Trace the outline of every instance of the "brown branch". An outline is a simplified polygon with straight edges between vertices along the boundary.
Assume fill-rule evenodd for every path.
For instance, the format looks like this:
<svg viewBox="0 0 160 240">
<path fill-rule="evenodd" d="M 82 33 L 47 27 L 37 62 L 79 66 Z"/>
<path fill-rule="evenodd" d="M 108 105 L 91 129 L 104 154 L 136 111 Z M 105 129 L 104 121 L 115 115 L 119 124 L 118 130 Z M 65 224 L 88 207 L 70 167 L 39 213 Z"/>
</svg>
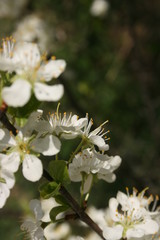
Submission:
<svg viewBox="0 0 160 240">
<path fill-rule="evenodd" d="M 13 133 L 13 135 L 15 135 L 16 137 L 17 131 L 17 130 L 10 122 L 8 118 L 8 116 L 7 118 L 5 111 L 6 113 L 6 109 L 2 107 L 0 109 L 0 120 L 7 129 Z"/>
<path fill-rule="evenodd" d="M 104 240 L 105 240 L 105 237 L 104 239 L 102 231 L 99 227 L 85 212 L 79 205 L 71 195 L 66 189 L 64 186 L 61 186 L 59 191 L 64 198 L 65 198 L 72 209 L 79 217 L 80 220 L 84 222 L 93 230 Z M 48 181 L 53 181 L 53 179 L 48 173 L 46 170 L 44 170 L 43 175 Z"/>
</svg>

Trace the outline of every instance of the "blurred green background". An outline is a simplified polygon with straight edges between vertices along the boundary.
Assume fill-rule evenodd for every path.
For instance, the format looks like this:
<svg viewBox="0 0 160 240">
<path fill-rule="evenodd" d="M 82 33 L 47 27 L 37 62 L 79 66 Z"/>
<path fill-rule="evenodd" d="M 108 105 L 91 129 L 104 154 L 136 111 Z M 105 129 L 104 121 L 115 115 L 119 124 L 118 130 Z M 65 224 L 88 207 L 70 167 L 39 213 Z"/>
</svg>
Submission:
<svg viewBox="0 0 160 240">
<path fill-rule="evenodd" d="M 118 190 L 125 191 L 126 186 L 130 188 L 135 187 L 139 190 L 149 186 L 149 193 L 160 194 L 160 106 L 159 53 L 159 15 L 160 2 L 155 0 L 151 1 L 141 0 L 130 1 L 124 0 L 120 1 L 114 0 L 108 1 L 108 8 L 104 16 L 93 16 L 90 11 L 93 0 L 29 0 L 18 0 L 6 1 L 0 0 L 0 38 L 12 35 L 16 30 L 18 25 L 27 17 L 28 21 L 33 15 L 41 19 L 40 25 L 34 25 L 26 30 L 33 32 L 32 40 L 39 43 L 43 37 L 42 50 L 49 56 L 55 55 L 59 59 L 65 59 L 67 63 L 66 70 L 59 80 L 65 86 L 65 94 L 61 101 L 61 111 L 71 111 L 82 117 L 88 112 L 89 116 L 93 118 L 95 127 L 108 119 L 109 123 L 105 128 L 110 130 L 109 139 L 110 148 L 109 155 L 121 155 L 123 162 L 117 173 L 117 181 L 111 184 L 101 181 L 95 185 L 89 201 L 89 205 L 94 204 L 98 207 L 106 207 L 108 203 L 108 198 L 116 195 Z M 28 210 L 28 200 L 39 196 L 37 189 L 38 184 L 33 184 L 25 180 L 19 171 L 16 176 L 17 182 L 4 208 L 0 210 L 0 239 L 7 240 L 21 239 L 19 226 Z M 64 146 L 63 157 L 67 156 L 72 149 L 72 143 Z M 45 104 L 46 109 L 56 109 L 56 104 Z M 21 37 L 26 34 L 22 30 Z M 25 27 L 21 27 L 25 32 Z"/>
</svg>

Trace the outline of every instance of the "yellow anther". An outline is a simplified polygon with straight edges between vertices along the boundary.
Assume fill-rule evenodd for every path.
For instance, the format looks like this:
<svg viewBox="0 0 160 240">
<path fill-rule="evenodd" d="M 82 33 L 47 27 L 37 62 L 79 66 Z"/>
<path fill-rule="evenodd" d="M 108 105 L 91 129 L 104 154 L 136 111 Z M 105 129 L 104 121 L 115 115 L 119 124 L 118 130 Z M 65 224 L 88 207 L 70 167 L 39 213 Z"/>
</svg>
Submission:
<svg viewBox="0 0 160 240">
<path fill-rule="evenodd" d="M 52 55 L 51 60 L 55 60 L 56 58 L 57 57 L 53 56 Z"/>
</svg>

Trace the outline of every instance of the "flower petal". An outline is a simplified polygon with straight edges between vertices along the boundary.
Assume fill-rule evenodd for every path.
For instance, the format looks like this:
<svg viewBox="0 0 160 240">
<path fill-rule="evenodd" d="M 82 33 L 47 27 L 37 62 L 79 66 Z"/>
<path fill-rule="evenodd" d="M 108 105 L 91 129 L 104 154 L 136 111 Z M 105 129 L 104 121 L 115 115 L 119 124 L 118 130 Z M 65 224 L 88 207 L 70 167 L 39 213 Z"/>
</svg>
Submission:
<svg viewBox="0 0 160 240">
<path fill-rule="evenodd" d="M 40 201 L 36 199 L 32 199 L 29 204 L 31 210 L 34 212 L 36 220 L 41 220 L 41 218 L 42 218 L 44 214 L 41 207 L 41 202 Z"/>
<path fill-rule="evenodd" d="M 58 224 L 52 223 L 48 225 L 44 230 L 44 236 L 45 236 L 47 240 L 60 239 L 67 239 L 65 238 L 69 235 L 70 231 L 70 227 L 69 224 L 65 223 L 57 225 Z"/>
<path fill-rule="evenodd" d="M 102 137 L 97 135 L 94 135 L 90 137 L 91 142 L 95 145 L 99 147 L 100 149 L 104 148 L 102 147 L 105 146 L 105 142 L 103 138 Z"/>
<path fill-rule="evenodd" d="M 108 172 L 107 174 L 107 170 L 106 173 L 102 174 L 100 171 L 97 175 L 98 179 L 102 179 L 106 181 L 107 182 L 111 183 L 115 181 L 116 179 L 116 175 L 115 174 L 108 171 Z"/>
<path fill-rule="evenodd" d="M 1 208 L 5 205 L 6 201 L 10 194 L 10 190 L 9 190 L 7 185 L 5 183 L 1 183 L 0 181 L 0 208 Z"/>
<path fill-rule="evenodd" d="M 15 47 L 13 59 L 14 59 L 14 61 L 19 63 L 17 70 L 16 68 L 16 73 L 21 74 L 25 71 L 34 69 L 39 63 L 41 58 L 39 50 L 37 44 L 33 43 L 23 42 L 18 42 Z"/>
<path fill-rule="evenodd" d="M 16 141 L 15 141 L 13 136 L 12 136 L 11 132 L 10 132 L 6 129 L 0 129 L 0 151 L 2 151 L 6 148 L 10 147 L 14 145 L 14 146 L 16 145 Z"/>
<path fill-rule="evenodd" d="M 13 173 L 8 171 L 4 169 L 1 171 L 1 177 L 5 179 L 7 187 L 10 189 L 13 188 L 13 187 L 15 183 L 15 178 Z"/>
<path fill-rule="evenodd" d="M 32 155 L 26 154 L 22 164 L 22 170 L 24 177 L 28 180 L 33 182 L 37 181 L 41 178 L 43 171 L 43 167 L 41 161 L 36 156 Z"/>
<path fill-rule="evenodd" d="M 103 235 L 106 239 L 107 240 L 118 240 L 122 238 L 123 228 L 121 225 L 118 225 L 111 228 L 112 227 L 105 227 L 103 230 Z"/>
<path fill-rule="evenodd" d="M 139 224 L 138 223 L 136 227 L 135 225 L 135 230 L 139 230 L 143 231 L 143 233 L 147 235 L 152 234 L 158 233 L 157 232 L 159 228 L 159 227 L 158 223 L 154 220 L 150 219 L 145 219 L 144 222 L 143 222 Z"/>
<path fill-rule="evenodd" d="M 48 82 L 49 81 L 53 78 L 58 78 L 63 71 L 64 71 L 66 66 L 66 62 L 63 60 L 50 60 L 46 65 L 42 65 L 39 70 L 38 73 L 41 80 L 41 78 Z"/>
<path fill-rule="evenodd" d="M 85 180 L 83 187 L 83 193 L 85 194 L 89 192 L 93 181 L 93 175 L 91 174 L 89 174 Z"/>
<path fill-rule="evenodd" d="M 61 147 L 61 143 L 59 139 L 55 136 L 52 135 L 48 135 L 43 138 L 39 138 L 34 140 L 33 143 L 34 146 L 34 150 L 41 153 L 46 156 L 50 156 L 55 155 L 59 152 Z"/>
<path fill-rule="evenodd" d="M 40 101 L 57 101 L 63 96 L 64 90 L 63 85 L 59 84 L 51 86 L 47 86 L 46 84 L 39 83 L 35 83 L 34 87 L 34 91 L 36 98 Z"/>
<path fill-rule="evenodd" d="M 14 152 L 8 155 L 3 155 L 6 157 L 3 157 L 2 162 L 3 168 L 4 168 L 9 171 L 13 173 L 17 171 L 20 163 L 20 157 L 18 152 Z"/>
<path fill-rule="evenodd" d="M 25 80 L 21 79 L 17 79 L 10 87 L 4 87 L 2 90 L 2 97 L 5 103 L 10 106 L 17 107 L 21 107 L 25 105 L 29 100 L 31 95 L 31 85 Z"/>
</svg>

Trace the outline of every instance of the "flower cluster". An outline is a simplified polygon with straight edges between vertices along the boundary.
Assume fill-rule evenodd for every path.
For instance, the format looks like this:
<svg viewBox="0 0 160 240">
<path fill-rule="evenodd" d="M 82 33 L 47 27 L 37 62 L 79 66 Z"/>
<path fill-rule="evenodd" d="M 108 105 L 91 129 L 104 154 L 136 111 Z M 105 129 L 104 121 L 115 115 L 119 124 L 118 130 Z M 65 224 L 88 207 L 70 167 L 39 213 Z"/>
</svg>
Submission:
<svg viewBox="0 0 160 240">
<path fill-rule="evenodd" d="M 121 158 L 119 156 L 111 157 L 113 156 L 110 157 L 106 154 L 101 154 L 96 152 L 95 150 L 93 151 L 88 148 L 77 154 L 73 160 L 73 162 L 69 164 L 69 172 L 71 180 L 75 182 L 78 182 L 83 180 L 83 192 L 85 193 L 89 191 L 93 181 L 93 177 L 97 177 L 98 179 L 102 179 L 108 182 L 112 182 L 116 180 L 116 175 L 112 172 L 115 170 L 120 166 L 121 162 Z"/>
<path fill-rule="evenodd" d="M 158 235 L 159 227 L 159 222 L 160 214 L 158 210 L 151 209 L 152 211 L 149 210 L 149 206 L 153 199 L 152 194 L 148 199 L 144 196 L 146 188 L 141 193 L 137 194 L 137 190 L 133 188 L 133 194 L 130 196 L 127 188 L 127 195 L 119 191 L 116 198 L 111 198 L 109 202 L 109 209 L 107 213 L 106 218 L 107 225 L 103 227 L 103 234 L 106 240 L 135 239 L 141 239 L 139 240 L 148 239 L 159 239 L 159 233 Z M 156 199 L 154 205 L 156 205 Z"/>
<path fill-rule="evenodd" d="M 43 169 L 42 163 L 39 154 L 43 154 L 45 156 L 50 156 L 57 155 L 61 149 L 61 141 L 73 139 L 77 137 L 81 138 L 81 142 L 74 154 L 71 155 L 68 164 L 68 168 L 70 179 L 74 182 L 81 181 L 82 183 L 81 189 L 83 190 L 83 194 L 88 193 L 94 180 L 98 179 L 102 179 L 108 182 L 113 182 L 116 178 L 114 171 L 121 165 L 121 159 L 119 156 L 109 157 L 105 152 L 109 147 L 104 136 L 108 132 L 104 132 L 102 128 L 103 124 L 99 127 L 92 131 L 90 130 L 93 123 L 93 120 L 88 121 L 88 116 L 79 119 L 77 115 L 68 114 L 64 113 L 63 118 L 57 107 L 57 112 L 54 114 L 50 114 L 48 120 L 43 120 L 42 115 L 43 111 L 33 112 L 28 119 L 27 123 L 22 127 L 17 127 L 17 134 L 15 135 L 3 127 L 0 128 L 0 140 L 1 138 L 0 149 L 2 162 L 6 161 L 16 162 L 16 167 L 14 170 L 10 169 L 10 173 L 17 171 L 20 164 L 22 164 L 22 170 L 24 177 L 28 180 L 33 182 L 37 181 L 42 177 Z M 5 195 L 5 200 L 9 196 L 8 192 L 3 193 L 3 197 Z M 7 181 L 7 177 L 3 177 L 5 185 Z M 1 208 L 5 203 L 5 201 L 0 199 L 2 201 Z M 95 146 L 99 148 L 98 152 L 96 151 Z"/>
</svg>

